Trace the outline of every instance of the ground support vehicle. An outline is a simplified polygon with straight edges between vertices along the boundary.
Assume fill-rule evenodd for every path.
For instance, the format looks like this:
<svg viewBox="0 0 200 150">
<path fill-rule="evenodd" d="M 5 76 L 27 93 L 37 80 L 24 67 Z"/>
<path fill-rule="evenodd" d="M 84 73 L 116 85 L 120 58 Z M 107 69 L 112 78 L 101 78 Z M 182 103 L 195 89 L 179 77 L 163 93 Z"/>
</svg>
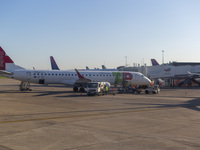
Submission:
<svg viewBox="0 0 200 150">
<path fill-rule="evenodd" d="M 87 84 L 87 93 L 88 97 L 90 95 L 99 95 L 97 96 L 101 95 L 108 94 L 109 86 L 110 88 L 110 83 L 108 82 L 90 82 L 88 83 Z"/>
<path fill-rule="evenodd" d="M 148 94 L 150 93 L 157 94 L 160 92 L 160 88 L 159 85 L 154 85 L 145 89 L 145 93 Z"/>
</svg>

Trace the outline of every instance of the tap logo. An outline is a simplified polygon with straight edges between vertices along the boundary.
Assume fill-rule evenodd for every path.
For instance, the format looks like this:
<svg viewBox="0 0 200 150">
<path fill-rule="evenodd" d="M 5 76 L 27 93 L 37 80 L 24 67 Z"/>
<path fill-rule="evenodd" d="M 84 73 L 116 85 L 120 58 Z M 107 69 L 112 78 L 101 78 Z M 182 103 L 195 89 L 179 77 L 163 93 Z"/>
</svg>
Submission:
<svg viewBox="0 0 200 150">
<path fill-rule="evenodd" d="M 166 72 L 170 72 L 171 70 L 171 68 L 168 68 L 163 70 Z"/>
<path fill-rule="evenodd" d="M 133 77 L 131 73 L 123 73 L 123 76 L 125 81 L 130 80 L 132 80 Z"/>
</svg>

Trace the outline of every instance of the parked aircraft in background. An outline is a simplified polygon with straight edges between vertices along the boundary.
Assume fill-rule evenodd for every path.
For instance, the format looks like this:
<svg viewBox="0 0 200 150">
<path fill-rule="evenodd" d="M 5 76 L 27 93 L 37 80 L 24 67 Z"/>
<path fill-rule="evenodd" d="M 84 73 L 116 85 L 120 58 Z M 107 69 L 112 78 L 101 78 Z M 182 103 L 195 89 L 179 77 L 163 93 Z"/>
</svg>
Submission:
<svg viewBox="0 0 200 150">
<path fill-rule="evenodd" d="M 177 85 L 180 86 L 187 84 L 189 86 L 193 85 L 191 84 L 194 83 L 198 84 L 199 87 L 200 85 L 200 80 L 199 82 L 200 74 L 198 73 L 192 73 L 188 71 L 188 77 Z"/>
<path fill-rule="evenodd" d="M 50 70 L 28 70 L 16 65 L 15 64 L 11 58 L 7 55 L 6 54 L 4 50 L 0 47 L 0 76 L 2 76 L 10 78 L 21 81 L 20 88 L 20 90 L 29 90 L 29 87 L 30 83 L 43 84 L 56 84 L 73 85 L 74 87 L 74 91 L 77 91 L 79 86 L 88 82 L 94 81 L 97 82 L 109 82 L 114 85 L 126 83 L 138 86 L 142 85 L 146 85 L 147 86 L 151 84 L 151 80 L 146 77 L 142 74 L 137 72 L 131 72 L 109 71 L 84 71 L 78 72 L 77 70 L 75 71 Z"/>
<path fill-rule="evenodd" d="M 189 76 L 195 78 L 200 78 L 200 74 L 198 73 L 192 73 L 188 71 Z"/>
<path fill-rule="evenodd" d="M 91 71 L 118 71 L 118 69 L 108 69 L 104 66 L 106 65 L 102 65 L 102 69 L 97 69 L 99 68 L 95 69 L 89 69 L 89 68 L 87 65 L 85 70 L 83 69 L 77 69 L 80 71 L 86 71 L 84 70 Z M 54 56 L 50 56 L 50 59 L 52 70 L 60 70 L 54 58 L 52 57 Z"/>
</svg>

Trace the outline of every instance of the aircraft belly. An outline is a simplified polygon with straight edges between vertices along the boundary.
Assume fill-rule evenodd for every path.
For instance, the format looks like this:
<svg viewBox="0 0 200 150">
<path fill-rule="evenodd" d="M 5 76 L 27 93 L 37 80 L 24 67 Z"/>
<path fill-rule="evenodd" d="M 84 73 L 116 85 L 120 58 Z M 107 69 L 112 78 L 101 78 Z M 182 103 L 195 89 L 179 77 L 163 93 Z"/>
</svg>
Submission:
<svg viewBox="0 0 200 150">
<path fill-rule="evenodd" d="M 109 78 L 104 79 L 106 78 L 102 79 L 101 77 L 96 78 L 98 77 L 91 79 L 96 82 L 109 82 L 110 84 L 114 84 L 115 81 L 113 77 L 113 80 L 112 78 L 108 79 Z"/>
<path fill-rule="evenodd" d="M 72 85 L 77 81 L 75 80 L 63 80 L 59 83 L 66 85 Z"/>
</svg>

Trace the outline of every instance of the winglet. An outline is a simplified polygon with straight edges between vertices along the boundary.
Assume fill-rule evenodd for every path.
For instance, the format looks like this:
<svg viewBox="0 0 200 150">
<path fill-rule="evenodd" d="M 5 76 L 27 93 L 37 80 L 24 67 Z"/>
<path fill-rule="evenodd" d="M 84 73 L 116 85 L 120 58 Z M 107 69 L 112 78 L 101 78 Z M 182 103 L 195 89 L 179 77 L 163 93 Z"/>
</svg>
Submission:
<svg viewBox="0 0 200 150">
<path fill-rule="evenodd" d="M 79 78 L 83 79 L 84 78 L 79 72 L 76 68 L 75 70 Z"/>
</svg>

